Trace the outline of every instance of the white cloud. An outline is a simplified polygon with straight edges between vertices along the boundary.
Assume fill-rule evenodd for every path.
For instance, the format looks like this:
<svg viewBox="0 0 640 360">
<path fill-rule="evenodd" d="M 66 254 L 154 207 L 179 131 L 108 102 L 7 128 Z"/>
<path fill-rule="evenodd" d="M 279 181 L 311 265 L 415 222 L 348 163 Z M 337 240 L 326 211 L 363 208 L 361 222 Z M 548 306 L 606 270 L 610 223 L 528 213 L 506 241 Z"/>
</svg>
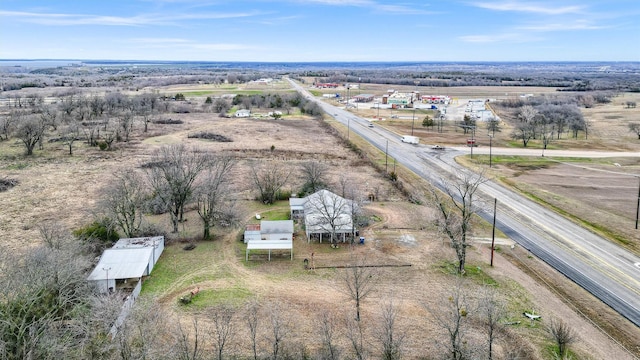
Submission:
<svg viewBox="0 0 640 360">
<path fill-rule="evenodd" d="M 490 10 L 502 11 L 523 12 L 551 15 L 573 14 L 582 12 L 585 8 L 582 6 L 560 6 L 556 3 L 543 4 L 531 2 L 519 1 L 510 0 L 512 1 L 494 2 L 480 2 L 472 3 L 472 5 L 478 7 Z"/>
<path fill-rule="evenodd" d="M 538 41 L 542 38 L 532 36 L 528 34 L 516 33 L 509 33 L 507 34 L 500 34 L 478 35 L 473 35 L 461 36 L 458 38 L 464 42 L 475 43 L 492 43 L 503 42 L 520 43 Z"/>
<path fill-rule="evenodd" d="M 180 20 L 195 20 L 218 19 L 239 18 L 255 16 L 261 14 L 257 12 L 222 13 L 196 13 L 174 14 L 168 15 L 154 14 L 138 16 L 123 17 L 117 16 L 107 16 L 80 14 L 64 14 L 25 12 L 7 11 L 0 11 L 0 17 L 10 17 L 15 20 L 46 25 L 68 26 L 77 25 L 121 26 L 167 25 L 174 24 Z"/>
<path fill-rule="evenodd" d="M 578 21 L 563 23 L 549 23 L 533 25 L 520 26 L 518 29 L 532 31 L 544 32 L 563 31 L 590 30 L 598 30 L 607 28 L 608 27 L 593 25 L 589 21 L 583 20 L 576 20 Z"/>
</svg>

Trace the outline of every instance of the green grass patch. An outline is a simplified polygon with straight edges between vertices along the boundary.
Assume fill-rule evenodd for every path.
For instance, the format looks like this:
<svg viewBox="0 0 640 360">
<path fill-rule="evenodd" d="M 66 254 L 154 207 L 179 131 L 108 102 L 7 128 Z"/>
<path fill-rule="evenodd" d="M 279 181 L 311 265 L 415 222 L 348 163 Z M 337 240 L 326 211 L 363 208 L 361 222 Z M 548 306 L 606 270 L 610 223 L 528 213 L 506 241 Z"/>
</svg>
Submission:
<svg viewBox="0 0 640 360">
<path fill-rule="evenodd" d="M 192 91 L 179 91 L 186 96 L 202 96 L 215 94 L 217 92 L 210 90 L 194 90 Z"/>
<path fill-rule="evenodd" d="M 187 251 L 183 250 L 183 244 L 175 244 L 165 247 L 164 251 L 155 267 L 150 275 L 143 284 L 142 290 L 142 294 L 161 294 L 167 291 L 171 286 L 186 286 L 199 281 L 207 279 L 218 278 L 222 276 L 231 276 L 230 274 L 220 273 L 213 270 L 206 272 L 211 275 L 204 276 L 200 275 L 191 275 L 215 263 L 216 257 L 220 256 L 220 242 L 199 242 L 194 250 Z"/>
<path fill-rule="evenodd" d="M 464 277 L 482 285 L 491 285 L 495 286 L 499 284 L 490 276 L 490 275 L 483 271 L 481 267 L 477 265 L 471 264 L 465 264 L 465 270 Z M 458 263 L 446 260 L 436 265 L 437 268 L 445 274 L 456 275 L 458 274 Z"/>
<path fill-rule="evenodd" d="M 260 212 L 261 218 L 265 220 L 269 220 L 273 221 L 280 220 L 289 220 L 290 211 L 289 208 L 283 208 L 277 207 L 279 208 L 273 208 L 266 211 L 264 211 Z M 288 206 L 288 201 L 287 204 Z"/>
<path fill-rule="evenodd" d="M 249 298 L 253 296 L 253 294 L 249 289 L 238 286 L 219 289 L 211 289 L 201 290 L 198 294 L 194 296 L 190 304 L 186 305 L 187 307 L 204 308 L 224 304 L 239 306 Z"/>
<path fill-rule="evenodd" d="M 8 165 L 7 165 L 5 169 L 8 170 L 21 170 L 29 167 L 30 165 L 29 163 L 25 163 L 19 162 L 20 163 L 16 163 Z"/>
</svg>

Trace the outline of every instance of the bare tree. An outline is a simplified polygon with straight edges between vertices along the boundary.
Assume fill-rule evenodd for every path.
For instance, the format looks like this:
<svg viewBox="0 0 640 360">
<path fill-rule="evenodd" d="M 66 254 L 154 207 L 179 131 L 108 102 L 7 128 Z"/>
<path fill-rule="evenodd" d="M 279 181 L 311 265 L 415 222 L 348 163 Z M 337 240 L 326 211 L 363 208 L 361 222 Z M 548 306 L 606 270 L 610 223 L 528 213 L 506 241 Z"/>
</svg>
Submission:
<svg viewBox="0 0 640 360">
<path fill-rule="evenodd" d="M 196 179 L 201 172 L 207 167 L 210 161 L 210 157 L 205 153 L 195 150 L 191 150 L 182 144 L 164 146 L 152 155 L 152 160 L 147 170 L 149 181 L 152 188 L 165 207 L 168 209 L 173 227 L 173 233 L 178 232 L 178 223 L 183 221 L 184 211 L 185 206 L 192 196 Z"/>
<path fill-rule="evenodd" d="M 199 324 L 197 315 L 193 317 L 192 324 L 192 330 L 191 332 L 184 328 L 180 320 L 176 318 L 176 328 L 174 331 L 175 336 L 174 347 L 174 355 L 176 359 L 183 360 L 196 360 L 205 359 L 206 356 L 205 351 L 205 335 Z"/>
<path fill-rule="evenodd" d="M 117 117 L 118 121 L 118 131 L 119 137 L 118 141 L 128 142 L 131 133 L 133 129 L 134 119 L 133 113 L 130 109 L 125 109 L 119 113 Z"/>
<path fill-rule="evenodd" d="M 176 344 L 166 340 L 171 338 L 171 334 L 172 326 L 167 323 L 167 315 L 162 311 L 160 306 L 152 300 L 145 301 L 141 298 L 132 309 L 124 322 L 118 327 L 114 337 L 113 343 L 120 358 L 125 359 L 150 359 L 161 358 L 170 354 L 172 350 L 179 348 Z M 120 310 L 122 304 L 119 296 L 110 295 L 109 297 L 119 300 Z"/>
<path fill-rule="evenodd" d="M 335 320 L 329 312 L 324 311 L 318 314 L 318 322 L 321 341 L 320 358 L 324 360 L 337 360 L 341 358 L 340 356 L 341 352 L 336 343 L 336 325 Z"/>
<path fill-rule="evenodd" d="M 439 211 L 439 226 L 450 242 L 456 253 L 458 264 L 458 273 L 464 273 L 466 257 L 466 250 L 468 246 L 467 238 L 471 230 L 471 222 L 472 218 L 477 211 L 473 201 L 473 197 L 480 185 L 486 181 L 482 173 L 478 174 L 467 172 L 462 172 L 457 174 L 453 180 L 442 179 L 444 187 L 444 196 L 435 188 L 431 188 L 432 199 Z"/>
<path fill-rule="evenodd" d="M 222 360 L 225 349 L 235 334 L 235 328 L 234 323 L 236 311 L 233 307 L 226 305 L 220 305 L 214 307 L 208 315 L 208 318 L 213 322 L 213 328 L 214 348 L 216 352 L 218 360 Z"/>
<path fill-rule="evenodd" d="M 482 290 L 479 307 L 479 314 L 487 335 L 487 345 L 488 359 L 493 360 L 493 346 L 500 332 L 503 330 L 502 321 L 505 315 L 504 304 L 498 297 L 496 291 L 488 287 L 486 287 Z"/>
<path fill-rule="evenodd" d="M 464 291 L 462 279 L 458 279 L 456 283 L 451 290 L 449 296 L 442 300 L 438 306 L 434 308 L 426 306 L 427 311 L 430 313 L 436 325 L 444 331 L 444 340 L 441 344 L 446 353 L 446 358 L 452 360 L 461 360 L 473 358 L 470 355 L 471 350 L 467 342 L 466 334 L 467 330 L 467 321 L 470 310 L 466 295 Z"/>
<path fill-rule="evenodd" d="M 117 139 L 118 135 L 118 130 L 116 126 L 111 119 L 108 120 L 104 122 L 104 126 L 102 134 L 102 140 L 106 145 L 106 150 L 112 150 L 112 146 L 113 142 Z"/>
<path fill-rule="evenodd" d="M 367 359 L 367 347 L 365 341 L 364 327 L 361 321 L 359 321 L 348 315 L 345 319 L 345 336 L 349 341 L 353 353 L 353 357 L 357 360 L 363 360 Z"/>
<path fill-rule="evenodd" d="M 245 315 L 247 324 L 249 330 L 249 334 L 253 352 L 254 360 L 258 359 L 257 339 L 259 323 L 259 309 L 260 311 L 259 303 L 255 300 L 251 300 L 248 304 L 245 311 Z"/>
<path fill-rule="evenodd" d="M 73 155 L 73 146 L 74 142 L 78 140 L 80 136 L 80 126 L 77 122 L 73 121 L 61 128 L 59 132 L 60 138 L 63 142 L 68 147 L 69 151 L 69 155 Z"/>
<path fill-rule="evenodd" d="M 535 124 L 529 123 L 524 123 L 524 122 L 516 125 L 511 135 L 512 139 L 522 141 L 523 147 L 527 147 L 529 142 L 535 135 Z"/>
<path fill-rule="evenodd" d="M 20 121 L 20 119 L 23 115 L 23 113 L 18 111 L 13 110 L 8 114 L 0 114 L 0 141 L 8 140 L 10 135 L 13 133 L 15 127 Z"/>
<path fill-rule="evenodd" d="M 69 243 L 72 236 L 71 232 L 60 222 L 56 221 L 45 221 L 38 224 L 38 229 L 43 240 L 45 245 L 50 248 L 60 250 L 64 246 Z"/>
<path fill-rule="evenodd" d="M 204 179 L 197 187 L 195 191 L 198 205 L 197 211 L 203 223 L 203 239 L 211 239 L 210 229 L 217 223 L 223 223 L 227 224 L 235 222 L 236 216 L 233 211 L 235 208 L 229 198 L 229 192 L 228 181 L 229 173 L 235 164 L 235 160 L 230 156 L 218 156 L 211 159 L 210 164 L 205 172 Z"/>
<path fill-rule="evenodd" d="M 326 187 L 326 178 L 328 169 L 327 165 L 315 160 L 309 161 L 302 164 L 302 173 L 305 183 L 303 186 L 303 193 L 314 193 L 319 190 Z"/>
<path fill-rule="evenodd" d="M 289 335 L 291 328 L 286 314 L 285 314 L 281 304 L 277 303 L 271 303 L 269 307 L 269 316 L 271 327 L 270 340 L 272 348 L 272 359 L 277 360 L 283 349 L 284 345 L 283 343 Z"/>
<path fill-rule="evenodd" d="M 578 340 L 578 338 L 576 333 L 567 323 L 560 319 L 552 319 L 547 329 L 549 333 L 553 338 L 558 348 L 558 354 L 561 359 L 565 359 L 568 350 L 568 346 Z"/>
<path fill-rule="evenodd" d="M 383 304 L 380 322 L 381 326 L 378 332 L 378 337 L 382 347 L 382 359 L 387 360 L 396 360 L 401 359 L 404 340 L 406 334 L 397 328 L 398 309 L 391 299 Z"/>
<path fill-rule="evenodd" d="M 104 191 L 104 198 L 102 202 L 102 207 L 106 210 L 107 214 L 123 232 L 128 237 L 134 237 L 138 234 L 142 224 L 143 218 L 143 212 L 142 208 L 146 197 L 142 180 L 136 172 L 132 171 L 124 171 L 115 175 L 113 180 Z"/>
<path fill-rule="evenodd" d="M 533 123 L 535 118 L 539 111 L 530 105 L 523 105 L 519 110 L 517 114 L 517 117 L 520 122 L 525 123 Z"/>
<path fill-rule="evenodd" d="M 33 155 L 33 151 L 35 147 L 43 138 L 45 129 L 41 121 L 33 116 L 28 116 L 21 121 L 16 130 L 16 136 L 21 140 L 24 145 L 26 149 L 26 155 Z"/>
<path fill-rule="evenodd" d="M 261 201 L 266 204 L 273 204 L 277 199 L 279 193 L 290 177 L 291 171 L 287 171 L 283 166 L 274 163 L 268 165 L 258 169 L 256 164 L 251 165 L 251 173 L 253 181 L 259 192 Z"/>
<path fill-rule="evenodd" d="M 639 140 L 640 140 L 640 123 L 629 123 L 628 126 L 629 130 L 637 135 Z"/>
<path fill-rule="evenodd" d="M 367 265 L 363 257 L 352 257 L 349 266 L 348 264 L 342 273 L 342 281 L 344 285 L 343 292 L 349 296 L 355 303 L 356 313 L 355 321 L 360 321 L 360 306 L 362 301 L 374 290 L 376 283 L 378 274 L 376 273 L 375 268 L 367 266 Z"/>
</svg>

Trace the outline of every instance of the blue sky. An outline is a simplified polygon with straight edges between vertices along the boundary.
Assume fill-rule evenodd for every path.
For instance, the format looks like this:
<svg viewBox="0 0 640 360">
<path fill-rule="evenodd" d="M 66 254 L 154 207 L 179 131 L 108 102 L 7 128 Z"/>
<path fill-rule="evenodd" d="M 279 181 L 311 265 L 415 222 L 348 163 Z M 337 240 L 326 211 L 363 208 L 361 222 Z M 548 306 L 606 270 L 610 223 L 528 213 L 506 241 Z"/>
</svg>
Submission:
<svg viewBox="0 0 640 360">
<path fill-rule="evenodd" d="M 242 1 L 206 0 L 1 0 L 0 5 L 0 59 L 87 59 L 298 62 L 321 61 L 640 61 L 640 0 L 581 1 L 575 0 L 478 0 L 458 1 L 322 0 Z"/>
</svg>

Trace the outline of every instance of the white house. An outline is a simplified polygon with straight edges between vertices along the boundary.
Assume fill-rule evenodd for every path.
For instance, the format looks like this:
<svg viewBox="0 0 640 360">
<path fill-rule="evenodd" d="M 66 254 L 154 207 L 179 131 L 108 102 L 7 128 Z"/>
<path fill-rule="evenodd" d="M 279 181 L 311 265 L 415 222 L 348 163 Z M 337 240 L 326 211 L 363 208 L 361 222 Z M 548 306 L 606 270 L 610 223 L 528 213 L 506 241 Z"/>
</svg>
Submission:
<svg viewBox="0 0 640 360">
<path fill-rule="evenodd" d="M 251 113 L 251 111 L 247 109 L 240 109 L 235 112 L 235 117 L 242 118 L 250 117 Z"/>
<path fill-rule="evenodd" d="M 358 211 L 357 206 L 353 201 L 341 197 L 327 190 L 321 190 L 302 199 L 291 198 L 290 202 L 292 218 L 295 216 L 304 218 L 305 230 L 308 241 L 313 237 L 317 238 L 321 242 L 325 238 L 330 240 L 332 236 L 336 236 L 335 240 L 341 239 L 345 243 L 348 236 L 353 236 L 356 230 L 353 221 L 353 215 Z"/>
</svg>

